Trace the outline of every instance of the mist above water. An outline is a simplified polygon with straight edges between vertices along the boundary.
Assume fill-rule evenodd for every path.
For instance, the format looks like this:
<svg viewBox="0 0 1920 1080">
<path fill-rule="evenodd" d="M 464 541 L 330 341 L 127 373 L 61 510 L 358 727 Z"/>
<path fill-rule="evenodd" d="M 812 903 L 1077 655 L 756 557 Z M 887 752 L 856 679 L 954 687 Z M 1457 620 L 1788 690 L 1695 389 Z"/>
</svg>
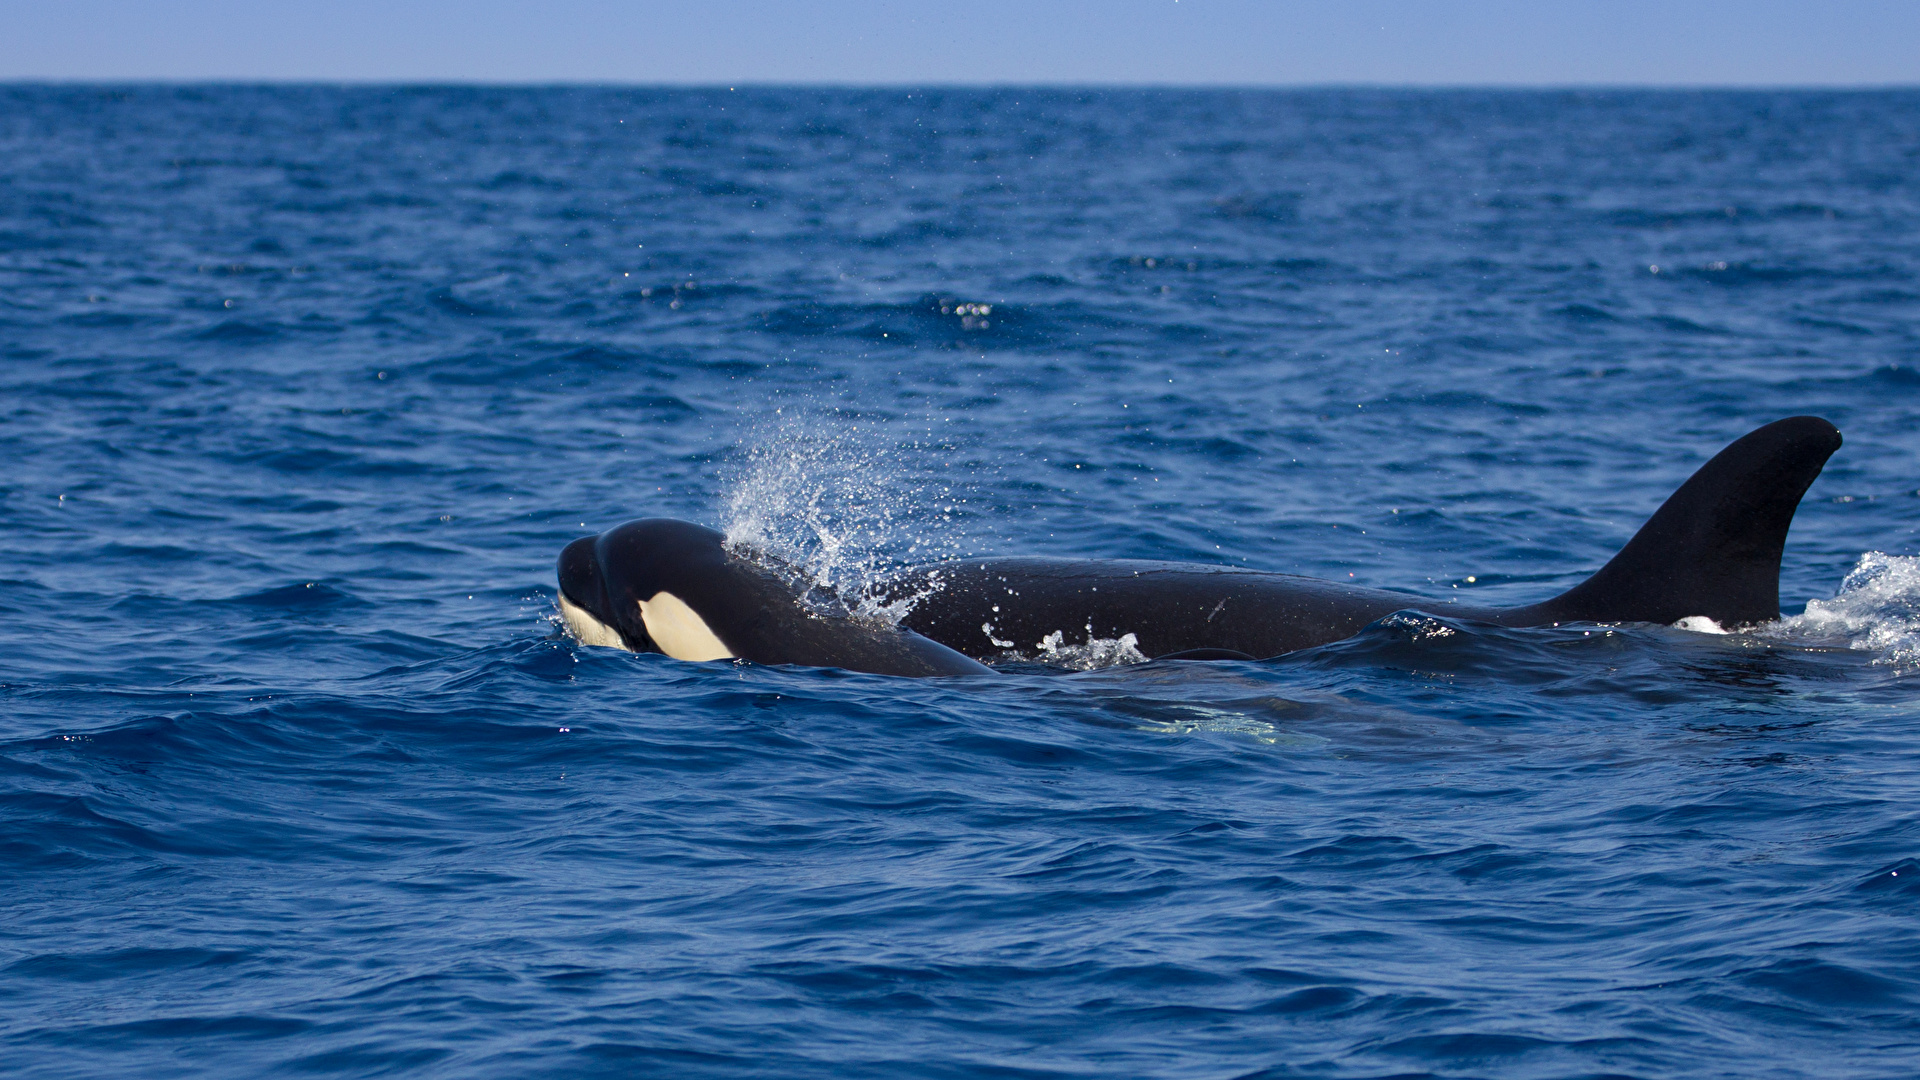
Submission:
<svg viewBox="0 0 1920 1080">
<path fill-rule="evenodd" d="M 964 522 L 969 516 L 969 480 L 962 468 L 948 476 L 959 448 L 939 438 L 934 421 L 911 422 L 860 417 L 841 409 L 782 405 L 742 438 L 739 467 L 724 487 L 721 526 L 731 548 L 796 577 L 796 585 L 819 600 L 844 604 L 855 616 L 897 622 L 925 592 L 896 598 L 886 595 L 881 585 L 891 573 L 907 567 L 959 557 L 972 552 Z"/>
</svg>

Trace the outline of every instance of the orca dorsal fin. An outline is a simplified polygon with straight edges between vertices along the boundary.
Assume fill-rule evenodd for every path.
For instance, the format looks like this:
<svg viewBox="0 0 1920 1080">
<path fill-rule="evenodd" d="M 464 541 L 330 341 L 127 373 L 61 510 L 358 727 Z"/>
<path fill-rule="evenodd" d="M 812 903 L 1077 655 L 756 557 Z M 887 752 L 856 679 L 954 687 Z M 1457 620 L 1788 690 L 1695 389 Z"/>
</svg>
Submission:
<svg viewBox="0 0 1920 1080">
<path fill-rule="evenodd" d="M 1528 611 L 1554 621 L 1649 622 L 1670 624 L 1691 616 L 1704 616 L 1729 629 L 1779 619 L 1779 572 L 1784 542 L 1800 499 L 1842 442 L 1839 431 L 1824 418 L 1799 416 L 1770 423 L 1733 442 L 1694 473 L 1603 568 L 1575 588 Z"/>
</svg>

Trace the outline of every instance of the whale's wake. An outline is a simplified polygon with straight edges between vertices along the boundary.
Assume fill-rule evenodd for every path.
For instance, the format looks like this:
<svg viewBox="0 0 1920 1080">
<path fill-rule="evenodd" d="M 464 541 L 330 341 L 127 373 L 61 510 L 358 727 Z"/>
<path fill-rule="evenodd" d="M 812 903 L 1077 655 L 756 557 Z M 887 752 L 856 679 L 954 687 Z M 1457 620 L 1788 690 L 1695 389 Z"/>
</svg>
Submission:
<svg viewBox="0 0 1920 1080">
<path fill-rule="evenodd" d="M 1851 648 L 1879 653 L 1873 662 L 1903 668 L 1920 666 L 1920 556 L 1898 556 L 1876 551 L 1864 553 L 1840 585 L 1833 599 L 1809 601 L 1803 614 L 1782 619 L 1772 634 L 1788 640 L 1844 640 Z"/>
</svg>

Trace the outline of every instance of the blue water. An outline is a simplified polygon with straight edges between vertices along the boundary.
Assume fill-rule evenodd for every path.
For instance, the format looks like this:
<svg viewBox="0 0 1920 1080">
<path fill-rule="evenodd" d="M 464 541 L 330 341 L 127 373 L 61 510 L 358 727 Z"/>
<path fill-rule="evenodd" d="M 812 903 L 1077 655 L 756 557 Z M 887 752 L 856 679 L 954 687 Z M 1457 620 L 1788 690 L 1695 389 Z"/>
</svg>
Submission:
<svg viewBox="0 0 1920 1080">
<path fill-rule="evenodd" d="M 1543 1077 L 1894 1077 L 1914 1074 L 1920 1017 L 1920 94 L 133 88 L 11 86 L 0 101 L 0 1069 L 16 1076 Z M 574 645 L 555 623 L 553 560 L 567 540 L 648 514 L 684 517 L 757 538 L 848 590 L 895 566 L 962 553 L 1171 558 L 1306 573 L 1427 596 L 1351 640 L 1261 663 L 1107 665 L 1100 656 L 1035 656 L 990 679 L 906 680 L 829 670 L 701 664 Z M 1782 624 L 1728 637 L 1646 626 L 1503 630 L 1446 619 L 1445 602 L 1530 603 L 1596 569 L 1698 463 L 1755 425 L 1802 412 L 1833 419 L 1848 440 L 1803 503 L 1784 557 Z"/>
</svg>

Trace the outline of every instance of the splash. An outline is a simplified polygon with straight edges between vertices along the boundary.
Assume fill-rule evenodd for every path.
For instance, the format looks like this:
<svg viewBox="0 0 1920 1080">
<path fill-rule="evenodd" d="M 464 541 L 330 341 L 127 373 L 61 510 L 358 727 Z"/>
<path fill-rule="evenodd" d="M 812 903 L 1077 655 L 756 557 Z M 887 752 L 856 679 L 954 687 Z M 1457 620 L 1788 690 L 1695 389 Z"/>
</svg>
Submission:
<svg viewBox="0 0 1920 1080">
<path fill-rule="evenodd" d="M 1140 652 L 1136 635 L 1130 632 L 1116 639 L 1090 637 L 1085 644 L 1065 645 L 1063 632 L 1055 631 L 1038 643 L 1040 661 L 1081 671 L 1146 662 L 1148 658 Z"/>
<path fill-rule="evenodd" d="M 897 421 L 865 420 L 835 409 L 823 412 L 780 408 L 744 440 L 743 466 L 726 493 L 722 525 L 730 548 L 787 576 L 816 606 L 846 610 L 856 617 L 896 623 L 939 585 L 938 575 L 926 575 L 918 589 L 903 595 L 883 588 L 884 579 L 904 566 L 963 556 L 957 523 L 969 509 L 964 487 L 922 472 L 926 467 L 946 465 L 955 446 L 934 437 L 933 420 L 916 429 Z"/>
<path fill-rule="evenodd" d="M 1076 671 L 1085 671 L 1143 663 L 1149 660 L 1139 649 L 1137 635 L 1128 633 L 1116 638 L 1095 638 L 1090 624 L 1084 629 L 1088 639 L 1083 643 L 1067 643 L 1065 631 L 1053 631 L 1034 644 L 1035 653 L 1022 652 L 1015 641 L 996 638 L 992 623 L 982 625 L 982 630 L 993 645 L 1004 650 L 997 662 L 1013 662 L 1034 660 L 1054 666 Z"/>
<path fill-rule="evenodd" d="M 1833 599 L 1808 601 L 1804 614 L 1785 618 L 1770 633 L 1797 639 L 1843 639 L 1851 648 L 1881 653 L 1873 662 L 1906 668 L 1920 666 L 1920 556 L 1898 556 L 1868 551 L 1847 575 Z"/>
</svg>

